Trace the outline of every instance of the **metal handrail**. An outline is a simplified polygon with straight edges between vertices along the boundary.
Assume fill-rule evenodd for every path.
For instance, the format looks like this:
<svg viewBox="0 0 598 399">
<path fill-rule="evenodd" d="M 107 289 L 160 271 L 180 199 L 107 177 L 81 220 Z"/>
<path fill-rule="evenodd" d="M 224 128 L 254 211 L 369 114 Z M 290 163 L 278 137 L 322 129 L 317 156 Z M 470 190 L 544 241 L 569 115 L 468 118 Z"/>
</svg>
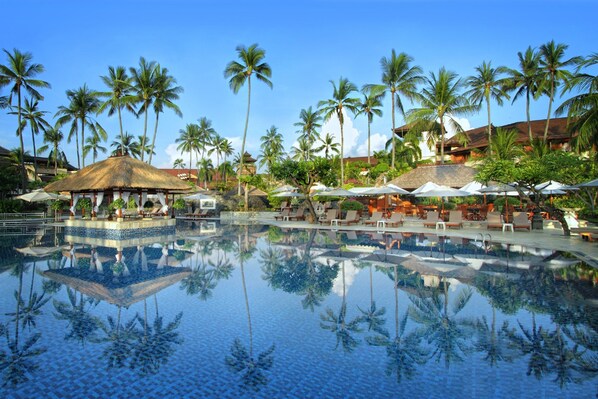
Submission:
<svg viewBox="0 0 598 399">
<path fill-rule="evenodd" d="M 29 212 L 27 213 L 0 213 L 0 220 L 12 220 L 33 219 L 45 219 L 46 217 L 46 213 L 44 212 Z"/>
</svg>

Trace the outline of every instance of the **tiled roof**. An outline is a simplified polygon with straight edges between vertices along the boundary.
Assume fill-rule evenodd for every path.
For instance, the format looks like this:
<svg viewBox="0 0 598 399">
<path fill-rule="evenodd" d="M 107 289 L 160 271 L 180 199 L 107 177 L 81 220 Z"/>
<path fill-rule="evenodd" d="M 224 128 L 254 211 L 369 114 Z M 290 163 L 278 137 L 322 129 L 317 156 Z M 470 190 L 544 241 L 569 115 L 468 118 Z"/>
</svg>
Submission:
<svg viewBox="0 0 598 399">
<path fill-rule="evenodd" d="M 461 164 L 447 164 L 441 165 L 420 166 L 392 180 L 391 183 L 408 190 L 412 190 L 430 181 L 440 185 L 444 185 L 456 188 L 459 188 L 472 181 L 477 173 L 475 169 Z"/>
</svg>

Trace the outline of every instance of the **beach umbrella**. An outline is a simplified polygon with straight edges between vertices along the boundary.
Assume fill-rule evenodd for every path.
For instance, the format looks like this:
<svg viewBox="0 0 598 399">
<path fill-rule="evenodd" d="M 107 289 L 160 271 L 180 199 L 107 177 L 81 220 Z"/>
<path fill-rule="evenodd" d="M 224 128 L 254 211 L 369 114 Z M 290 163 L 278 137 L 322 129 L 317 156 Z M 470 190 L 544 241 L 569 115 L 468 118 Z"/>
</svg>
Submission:
<svg viewBox="0 0 598 399">
<path fill-rule="evenodd" d="M 18 252 L 24 255 L 29 256 L 41 258 L 49 256 L 61 250 L 61 247 L 36 247 L 28 246 L 30 247 L 19 248 L 15 248 Z"/>
<path fill-rule="evenodd" d="M 515 186 L 506 184 L 499 184 L 493 185 L 478 190 L 483 193 L 491 193 L 504 194 L 505 200 L 505 207 L 507 207 L 507 196 L 512 195 L 510 196 L 519 195 Z M 505 212 L 505 220 L 508 224 L 508 212 Z"/>
<path fill-rule="evenodd" d="M 414 196 L 418 197 L 448 197 L 467 196 L 471 195 L 469 192 L 456 189 L 446 186 L 438 186 L 437 188 L 431 189 L 424 192 L 419 193 Z"/>
<path fill-rule="evenodd" d="M 535 188 L 543 194 L 550 195 L 556 194 L 554 195 L 560 195 L 565 194 L 565 190 L 566 186 L 559 182 L 550 180 L 549 181 L 536 185 Z"/>
<path fill-rule="evenodd" d="M 214 198 L 208 195 L 201 193 L 193 193 L 195 194 L 188 195 L 182 198 L 185 200 L 188 201 L 213 200 L 214 200 Z"/>
<path fill-rule="evenodd" d="M 598 187 L 598 179 L 594 179 L 594 180 L 577 185 L 580 187 Z"/>
<path fill-rule="evenodd" d="M 388 200 L 388 195 L 392 195 L 409 194 L 409 192 L 395 185 L 386 184 L 388 185 L 377 187 L 372 187 L 362 192 L 361 191 L 361 195 L 368 196 L 375 196 L 384 195 L 385 197 L 384 205 L 385 211 L 387 210 Z"/>
<path fill-rule="evenodd" d="M 439 187 L 439 185 L 435 183 L 431 182 L 428 182 L 424 184 L 411 192 L 412 195 L 414 195 Z"/>
<path fill-rule="evenodd" d="M 283 185 L 273 190 L 272 193 L 278 193 L 283 192 L 296 191 L 297 189 L 296 187 L 289 185 Z"/>
<path fill-rule="evenodd" d="M 479 191 L 481 189 L 485 187 L 487 187 L 483 184 L 475 181 L 473 181 L 469 183 L 460 188 L 461 191 L 465 191 L 469 193 L 471 194 L 469 195 L 483 195 L 483 193 Z"/>
<path fill-rule="evenodd" d="M 319 194 L 320 196 L 341 197 L 349 197 L 360 196 L 363 194 L 359 194 L 342 188 L 338 188 L 328 191 Z"/>
<path fill-rule="evenodd" d="M 304 196 L 303 194 L 292 191 L 288 191 L 284 192 L 280 192 L 274 195 L 274 197 L 281 197 L 300 198 L 304 198 Z"/>
<path fill-rule="evenodd" d="M 70 197 L 53 193 L 46 192 L 42 189 L 37 189 L 28 193 L 17 196 L 16 199 L 20 199 L 29 202 L 40 202 L 52 200 L 69 200 Z"/>
</svg>

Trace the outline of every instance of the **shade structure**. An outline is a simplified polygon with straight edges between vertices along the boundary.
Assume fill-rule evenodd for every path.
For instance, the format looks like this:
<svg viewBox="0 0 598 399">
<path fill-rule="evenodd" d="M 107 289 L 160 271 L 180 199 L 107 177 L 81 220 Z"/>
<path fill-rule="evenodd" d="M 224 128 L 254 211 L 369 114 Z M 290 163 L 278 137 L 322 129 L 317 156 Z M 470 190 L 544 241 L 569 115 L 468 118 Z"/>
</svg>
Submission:
<svg viewBox="0 0 598 399">
<path fill-rule="evenodd" d="M 132 157 L 127 155 L 112 157 L 85 167 L 78 172 L 58 181 L 51 183 L 43 189 L 47 192 L 59 191 L 82 192 L 101 191 L 115 189 L 121 190 L 132 189 L 146 189 L 150 191 L 169 191 L 176 190 L 187 191 L 191 188 L 184 182 L 176 177 Z"/>
<path fill-rule="evenodd" d="M 383 195 L 388 194 L 393 195 L 406 194 L 410 194 L 409 192 L 397 186 L 393 185 L 384 185 L 386 186 L 373 187 L 369 189 L 362 192 L 361 195 Z"/>
<path fill-rule="evenodd" d="M 20 195 L 14 198 L 23 200 L 29 202 L 41 202 L 51 200 L 67 200 L 70 198 L 67 196 L 61 195 L 49 192 L 44 191 L 44 189 L 37 189 L 25 194 Z"/>
<path fill-rule="evenodd" d="M 342 188 L 337 188 L 332 190 L 324 192 L 319 194 L 320 196 L 341 197 L 351 197 L 363 195 L 361 194 L 355 193 L 348 190 L 346 190 Z"/>
<path fill-rule="evenodd" d="M 411 192 L 412 195 L 414 195 L 440 187 L 439 186 L 439 185 L 435 183 L 429 181 Z"/>
<path fill-rule="evenodd" d="M 534 187 L 543 194 L 548 195 L 561 195 L 566 194 L 565 190 L 566 186 L 559 182 L 551 180 L 541 183 Z"/>
<path fill-rule="evenodd" d="M 283 185 L 273 190 L 272 193 L 286 192 L 291 191 L 296 191 L 297 189 L 296 187 L 289 185 Z"/>
<path fill-rule="evenodd" d="M 19 248 L 15 248 L 18 252 L 26 256 L 41 258 L 47 257 L 61 250 L 61 247 L 42 247 L 28 246 L 30 247 Z"/>
<path fill-rule="evenodd" d="M 465 191 L 470 193 L 470 195 L 483 195 L 483 193 L 479 191 L 481 189 L 485 187 L 487 187 L 483 184 L 475 181 L 473 181 L 469 183 L 460 188 L 461 191 Z"/>
<path fill-rule="evenodd" d="M 292 191 L 289 191 L 285 192 L 280 192 L 274 195 L 274 197 L 279 197 L 298 198 L 304 198 L 304 196 L 303 194 Z"/>
<path fill-rule="evenodd" d="M 328 191 L 332 188 L 330 188 L 320 183 L 316 183 L 318 184 L 313 185 L 310 190 L 310 195 L 321 195 L 322 192 Z"/>
<path fill-rule="evenodd" d="M 507 203 L 507 196 L 511 195 L 512 196 L 518 196 L 519 194 L 517 191 L 515 186 L 506 184 L 499 184 L 493 185 L 478 190 L 483 193 L 491 193 L 504 194 L 505 198 L 505 207 Z M 505 212 L 506 222 L 509 223 L 508 216 L 508 212 Z"/>
<path fill-rule="evenodd" d="M 594 179 L 594 180 L 580 184 L 579 183 L 579 187 L 598 187 L 598 179 Z"/>
<path fill-rule="evenodd" d="M 438 188 L 431 189 L 420 193 L 416 194 L 416 197 L 450 197 L 467 196 L 471 195 L 469 192 L 456 189 L 446 186 L 438 186 Z"/>
<path fill-rule="evenodd" d="M 185 200 L 188 201 L 192 201 L 211 200 L 215 200 L 214 198 L 208 195 L 201 193 L 193 193 L 195 194 L 188 195 L 182 198 Z"/>
</svg>

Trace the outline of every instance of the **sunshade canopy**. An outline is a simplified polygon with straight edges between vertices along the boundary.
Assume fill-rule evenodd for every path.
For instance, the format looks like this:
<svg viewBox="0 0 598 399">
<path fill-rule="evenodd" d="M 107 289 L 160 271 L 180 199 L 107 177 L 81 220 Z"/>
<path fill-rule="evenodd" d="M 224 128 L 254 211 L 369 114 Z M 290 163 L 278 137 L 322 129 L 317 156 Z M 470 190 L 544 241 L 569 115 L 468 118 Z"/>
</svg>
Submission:
<svg viewBox="0 0 598 399">
<path fill-rule="evenodd" d="M 188 184 L 173 176 L 144 162 L 126 155 L 112 157 L 85 167 L 78 172 L 56 182 L 50 184 L 43 189 L 47 192 L 58 191 L 82 192 L 99 191 L 115 189 L 145 189 L 149 191 L 166 191 L 175 190 L 188 191 L 190 188 Z"/>
<path fill-rule="evenodd" d="M 470 193 L 470 195 L 482 195 L 483 193 L 479 191 L 481 189 L 485 187 L 487 187 L 483 184 L 475 181 L 473 181 L 469 183 L 460 188 L 461 191 L 465 191 Z"/>
<path fill-rule="evenodd" d="M 439 186 L 439 187 L 416 194 L 416 197 L 448 197 L 467 196 L 472 195 L 468 192 L 456 189 L 446 186 Z"/>
<path fill-rule="evenodd" d="M 594 179 L 594 180 L 580 184 L 579 186 L 582 187 L 598 187 L 598 179 Z"/>
<path fill-rule="evenodd" d="M 56 200 L 60 199 L 67 200 L 70 198 L 67 196 L 61 195 L 44 191 L 44 189 L 37 189 L 28 193 L 20 195 L 14 198 L 23 200 L 29 202 L 41 202 L 51 200 Z"/>
<path fill-rule="evenodd" d="M 429 181 L 419 187 L 410 193 L 413 195 L 414 195 L 428 191 L 432 189 L 435 189 L 439 187 L 439 185 L 435 183 Z"/>
</svg>

